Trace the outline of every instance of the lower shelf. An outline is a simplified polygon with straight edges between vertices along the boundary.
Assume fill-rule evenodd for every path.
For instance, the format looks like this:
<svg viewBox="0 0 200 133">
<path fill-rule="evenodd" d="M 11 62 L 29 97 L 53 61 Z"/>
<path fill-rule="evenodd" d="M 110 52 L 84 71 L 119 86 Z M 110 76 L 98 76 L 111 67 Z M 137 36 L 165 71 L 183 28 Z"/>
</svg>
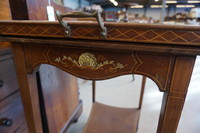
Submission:
<svg viewBox="0 0 200 133">
<path fill-rule="evenodd" d="M 83 133 L 136 133 L 137 131 L 138 124 L 140 113 L 140 109 L 130 108 L 119 108 L 101 104 L 96 102 L 92 104 L 93 105 L 91 113 L 88 121 L 84 129 Z"/>
</svg>

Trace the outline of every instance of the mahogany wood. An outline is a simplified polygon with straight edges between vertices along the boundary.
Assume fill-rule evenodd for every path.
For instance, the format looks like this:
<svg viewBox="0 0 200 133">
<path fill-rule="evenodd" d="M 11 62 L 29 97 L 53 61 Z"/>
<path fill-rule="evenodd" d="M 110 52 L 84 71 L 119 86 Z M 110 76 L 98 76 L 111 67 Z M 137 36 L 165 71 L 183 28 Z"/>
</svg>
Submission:
<svg viewBox="0 0 200 133">
<path fill-rule="evenodd" d="M 13 57 L 11 47 L 11 43 L 7 42 L 0 42 L 0 79 L 1 83 L 0 92 L 0 132 L 3 133 L 10 133 L 14 132 L 27 133 L 28 131 L 27 125 L 25 119 L 23 108 L 23 107 L 19 93 L 19 89 L 17 81 L 16 74 L 13 61 Z M 9 0 L 1 0 L 0 3 L 0 10 L 1 8 L 0 15 L 0 20 L 11 20 L 11 14 L 10 9 Z"/>
<path fill-rule="evenodd" d="M 138 109 L 141 109 L 143 101 L 143 98 L 145 89 L 146 81 L 146 77 L 144 75 L 142 78 L 142 83 L 141 88 L 140 97 Z"/>
<path fill-rule="evenodd" d="M 167 47 L 168 46 L 173 47 L 181 45 L 192 46 L 199 46 L 200 40 L 199 26 L 181 25 L 173 25 L 151 24 L 139 24 L 123 23 L 117 24 L 113 22 L 108 22 L 104 24 L 107 29 L 108 34 L 105 40 L 108 41 L 116 41 L 144 43 L 148 43 L 148 45 L 152 43 L 157 45 L 161 49 L 165 49 L 165 47 L 161 47 L 161 44 Z M 4 35 L 14 35 L 40 37 L 47 37 L 66 38 L 66 36 L 63 27 L 56 22 L 41 21 L 37 21 L 33 23 L 28 21 L 18 22 L 13 24 L 12 21 L 1 21 L 0 33 Z M 97 22 L 72 22 L 68 22 L 72 29 L 72 36 L 69 38 L 78 39 L 102 40 L 100 34 L 99 27 Z M 173 50 L 169 52 L 174 52 Z M 182 48 L 184 47 L 179 47 Z"/>
<path fill-rule="evenodd" d="M 0 79 L 1 83 L 0 90 L 0 132 L 5 133 L 16 132 L 27 133 L 28 131 L 25 119 L 24 114 L 23 108 L 21 100 L 19 93 L 18 82 L 17 84 L 16 74 L 13 61 L 13 57 L 11 48 L 1 48 L 0 51 Z M 5 44 L 0 44 L 3 45 Z"/>
<path fill-rule="evenodd" d="M 6 99 L 0 102 L 0 132 L 3 133 L 14 133 L 12 132 L 21 133 L 28 133 L 28 129 L 26 123 L 24 115 L 23 107 L 21 103 L 21 100 L 20 95 L 18 90 L 16 93 L 14 93 L 11 95 Z M 4 119 L 8 119 L 8 120 L 12 121 L 12 122 L 11 126 L 4 126 L 3 127 L 2 122 Z"/>
<path fill-rule="evenodd" d="M 11 41 L 14 51 L 16 65 L 20 87 L 22 91 L 22 97 L 24 104 L 29 126 L 32 125 L 29 130 L 32 132 L 42 132 L 41 128 L 36 129 L 38 122 L 40 117 L 38 114 L 38 100 L 36 94 L 38 93 L 33 88 L 37 87 L 35 84 L 35 80 L 34 73 L 41 64 L 49 64 L 57 67 L 71 74 L 85 79 L 98 80 L 107 79 L 126 74 L 140 74 L 152 79 L 158 86 L 160 91 L 164 92 L 164 94 L 157 133 L 175 133 L 177 128 L 186 96 L 196 56 L 200 54 L 200 43 L 198 27 L 184 26 L 179 26 L 153 25 L 122 24 L 108 23 L 105 24 L 109 30 L 107 40 L 100 40 L 97 30 L 99 30 L 97 23 L 72 22 L 69 24 L 77 30 L 71 30 L 77 33 L 70 38 L 65 38 L 64 31 L 57 22 L 52 23 L 42 22 L 0 22 L 1 36 L 2 34 L 1 40 L 7 41 Z M 121 35 L 129 32 L 132 36 L 130 40 L 121 36 Z M 18 28 L 24 31 L 28 27 L 35 30 L 29 30 L 29 32 L 19 32 Z M 156 38 L 166 38 L 161 41 L 153 40 Z M 14 26 L 13 30 L 7 30 L 10 28 Z M 36 30 L 39 26 L 40 28 L 40 32 Z M 141 38 L 136 38 L 139 36 L 134 33 L 138 33 Z M 195 34 L 195 38 L 190 37 Z M 54 32 L 58 30 L 60 32 Z M 120 30 L 120 35 L 118 34 Z"/>
<path fill-rule="evenodd" d="M 14 44 L 12 45 L 15 61 L 15 65 L 19 83 L 20 91 L 22 99 L 23 104 L 24 106 L 25 114 L 29 130 L 30 133 L 42 133 L 42 126 L 41 121 L 39 104 L 38 91 L 38 90 L 34 88 L 37 88 L 37 82 L 35 72 L 31 75 L 26 73 L 28 72 L 27 71 L 25 63 L 25 56 L 23 53 L 23 46 L 22 46 L 18 44 Z M 26 88 L 27 89 L 22 89 L 22 88 Z M 35 100 L 32 100 L 33 99 Z"/>
<path fill-rule="evenodd" d="M 83 132 L 86 133 L 136 133 L 138 128 L 138 123 L 140 115 L 143 98 L 146 81 L 146 77 L 144 75 L 142 79 L 141 91 L 140 95 L 139 104 L 138 108 L 119 108 L 106 105 L 99 103 L 95 101 L 96 89 L 96 84 L 95 80 L 92 80 L 92 99 L 93 103 L 92 106 L 92 110 L 90 114 L 89 118 L 86 124 Z"/>
<path fill-rule="evenodd" d="M 11 46 L 12 45 L 8 42 L 0 42 L 0 49 L 10 48 Z"/>
<path fill-rule="evenodd" d="M 6 98 L 10 96 L 10 95 L 18 90 L 19 90 L 18 85 L 16 78 L 15 70 L 13 61 L 13 57 L 11 53 L 11 48 L 6 48 L 8 49 L 0 49 L 0 79 L 3 83 L 2 87 L 0 89 L 0 101 L 2 101 Z"/>
<path fill-rule="evenodd" d="M 0 16 L 0 20 L 11 20 L 11 15 L 9 5 L 9 0 L 1 0 L 0 3 L 0 10 L 1 8 Z M 0 50 L 2 48 L 6 48 L 11 47 L 11 44 L 7 42 L 0 42 Z"/>
<path fill-rule="evenodd" d="M 0 3 L 1 12 L 0 13 L 0 20 L 11 20 L 11 15 L 10 10 L 9 6 L 10 8 L 9 1 L 10 0 L 1 0 Z"/>
<path fill-rule="evenodd" d="M 59 133 L 68 121 L 70 121 L 70 117 L 71 117 L 73 112 L 76 110 L 77 106 L 79 103 L 77 80 L 74 76 L 70 75 L 55 67 L 49 65 L 43 64 L 40 68 L 40 72 L 41 84 L 44 94 L 43 92 L 45 106 L 49 130 L 49 132 L 54 133 Z M 65 88 L 62 87 L 64 86 Z M 79 109 L 81 108 L 80 106 Z"/>
<path fill-rule="evenodd" d="M 138 122 L 140 113 L 140 110 L 138 109 L 133 109 L 119 108 L 101 104 L 96 102 L 94 102 L 90 116 L 86 126 L 85 127 L 83 133 L 136 133 L 137 129 Z"/>
<path fill-rule="evenodd" d="M 95 102 L 96 98 L 96 81 L 94 80 L 92 80 L 92 101 Z"/>
<path fill-rule="evenodd" d="M 37 87 L 40 82 L 40 89 L 34 92 L 37 96 L 39 93 L 39 97 L 37 100 L 39 101 L 38 105 L 40 109 L 35 109 L 36 111 L 35 119 L 42 119 L 42 123 L 38 121 L 39 129 L 37 130 L 43 130 L 43 132 L 48 132 L 52 133 L 59 132 L 66 129 L 61 128 L 68 128 L 70 123 L 75 119 L 77 120 L 81 113 L 82 108 L 82 104 L 79 103 L 78 94 L 76 91 L 78 91 L 77 84 L 74 77 L 68 74 L 62 74 L 62 72 L 57 69 L 50 67 L 46 66 L 46 70 L 43 66 L 42 72 L 40 74 L 41 78 L 41 82 L 37 79 Z M 47 20 L 47 13 L 46 8 L 48 5 L 48 0 L 10 0 L 10 6 L 13 20 Z M 51 7 L 52 5 L 56 11 L 58 9 L 63 12 L 67 12 L 71 11 L 71 9 L 57 4 L 51 0 Z M 49 82 L 46 80 L 53 80 L 63 85 L 57 86 L 57 84 L 52 84 L 49 86 L 45 83 Z M 30 127 L 29 131 L 32 130 L 31 127 Z M 48 75 L 54 73 L 50 76 Z M 25 110 L 29 108 L 28 106 Z M 42 126 L 42 129 L 39 128 Z M 34 76 L 34 80 L 36 80 L 35 78 Z M 50 109 L 54 108 L 54 110 Z M 49 78 L 42 78 L 47 77 Z M 36 86 L 36 84 L 33 85 Z M 37 74 L 37 69 L 36 72 Z"/>
<path fill-rule="evenodd" d="M 47 13 L 46 8 L 48 5 L 48 0 L 9 0 L 10 2 L 10 6 L 13 20 L 47 20 Z M 73 10 L 68 7 L 64 7 L 55 3 L 55 2 L 51 0 L 51 6 L 53 6 L 55 10 L 60 10 L 62 12 L 68 12 Z"/>
<path fill-rule="evenodd" d="M 160 116 L 158 128 L 157 132 L 160 133 L 168 133 L 170 132 L 175 133 L 176 131 L 175 129 L 177 128 L 178 124 L 181 114 L 186 96 L 188 85 L 189 87 L 190 78 L 187 78 L 191 76 L 193 68 L 195 61 L 195 56 L 177 56 L 175 60 L 174 69 L 174 71 L 171 78 L 171 82 L 169 86 L 168 92 L 165 92 L 164 94 L 162 106 Z M 164 128 L 167 127 L 169 128 Z"/>
<path fill-rule="evenodd" d="M 63 127 L 70 127 L 65 125 L 67 124 L 65 123 L 72 123 L 67 121 L 72 121 L 71 118 L 73 119 L 75 118 L 71 117 L 71 116 L 73 112 L 77 108 L 82 111 L 79 101 L 78 96 L 78 91 L 77 82 L 75 77 L 68 74 L 64 73 L 56 68 L 48 66 L 42 66 L 44 67 L 40 69 L 41 83 L 42 94 L 44 99 L 45 111 L 46 109 L 47 124 L 49 128 L 49 132 L 53 132 L 52 133 L 61 131 Z M 33 48 L 28 45 L 23 47 L 28 51 L 25 54 L 26 58 L 30 58 L 33 62 L 39 57 L 33 57 L 32 52 L 33 51 L 38 53 L 39 54 L 42 52 L 43 48 L 47 48 L 42 45 L 40 46 L 41 50 L 37 48 L 31 49 Z M 43 62 L 44 64 L 48 64 L 48 62 Z M 76 116 L 80 116 L 80 112 L 79 114 L 76 114 Z M 34 70 L 37 71 L 38 69 Z M 54 110 L 51 109 L 53 108 Z M 38 116 L 39 118 L 39 113 Z"/>
<path fill-rule="evenodd" d="M 26 0 L 16 0 L 12 1 L 14 0 L 9 0 L 11 13 L 12 15 L 12 19 L 15 20 L 29 20 L 29 18 L 27 4 Z"/>
</svg>

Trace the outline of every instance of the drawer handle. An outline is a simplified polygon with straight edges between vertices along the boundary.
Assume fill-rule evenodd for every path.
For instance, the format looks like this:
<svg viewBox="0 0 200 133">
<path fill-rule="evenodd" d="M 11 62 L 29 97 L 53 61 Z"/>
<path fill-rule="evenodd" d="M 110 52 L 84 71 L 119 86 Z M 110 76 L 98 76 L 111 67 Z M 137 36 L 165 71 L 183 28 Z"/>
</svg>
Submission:
<svg viewBox="0 0 200 133">
<path fill-rule="evenodd" d="M 3 87 L 3 80 L 0 80 L 0 88 Z"/>
<path fill-rule="evenodd" d="M 1 121 L 1 125 L 7 127 L 8 127 L 12 126 L 13 123 L 12 119 L 4 118 L 3 117 L 0 121 Z"/>
<path fill-rule="evenodd" d="M 58 11 L 56 11 L 57 18 L 60 24 L 65 28 L 65 32 L 69 38 L 71 35 L 71 27 L 66 23 L 68 22 L 64 22 L 61 20 L 65 17 L 80 18 L 92 17 L 96 18 L 96 19 L 98 22 L 99 26 L 101 29 L 101 33 L 100 33 L 102 38 L 105 39 L 107 36 L 107 31 L 106 27 L 104 27 L 103 19 L 101 17 L 101 11 L 99 10 L 95 11 L 97 12 L 92 13 L 84 12 L 74 11 L 69 13 L 63 14 L 62 14 Z"/>
</svg>

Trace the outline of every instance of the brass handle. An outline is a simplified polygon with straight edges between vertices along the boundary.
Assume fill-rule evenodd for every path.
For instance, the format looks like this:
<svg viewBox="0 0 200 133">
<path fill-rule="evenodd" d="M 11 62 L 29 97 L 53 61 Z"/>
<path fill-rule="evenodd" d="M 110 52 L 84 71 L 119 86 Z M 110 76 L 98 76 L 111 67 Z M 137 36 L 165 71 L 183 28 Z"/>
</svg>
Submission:
<svg viewBox="0 0 200 133">
<path fill-rule="evenodd" d="M 0 88 L 3 87 L 3 80 L 0 80 Z"/>
<path fill-rule="evenodd" d="M 101 37 L 105 39 L 107 36 L 107 30 L 105 26 L 104 28 L 104 24 L 100 13 L 101 13 L 98 9 L 96 12 L 92 13 L 83 12 L 75 11 L 69 13 L 63 14 L 62 14 L 58 11 L 56 11 L 56 15 L 59 22 L 65 29 L 65 32 L 68 37 L 72 36 L 71 35 L 71 27 L 66 23 L 68 22 L 64 22 L 61 20 L 65 17 L 79 18 L 92 17 L 96 18 L 98 22 L 99 26 L 101 30 L 101 34 L 100 32 Z"/>
</svg>

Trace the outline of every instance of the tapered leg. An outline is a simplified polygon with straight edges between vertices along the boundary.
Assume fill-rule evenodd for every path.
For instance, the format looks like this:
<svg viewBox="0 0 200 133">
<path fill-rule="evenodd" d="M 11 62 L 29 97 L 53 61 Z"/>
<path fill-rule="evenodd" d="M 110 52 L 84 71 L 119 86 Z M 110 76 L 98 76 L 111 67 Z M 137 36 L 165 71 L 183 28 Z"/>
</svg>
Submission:
<svg viewBox="0 0 200 133">
<path fill-rule="evenodd" d="M 157 133 L 176 133 L 176 131 L 179 121 L 183 107 L 187 92 L 194 64 L 195 60 L 195 56 L 187 56 L 189 57 L 183 56 L 177 56 L 175 62 L 174 69 L 171 80 L 170 79 L 168 90 L 164 94 L 161 111 Z"/>
<path fill-rule="evenodd" d="M 23 104 L 26 118 L 29 131 L 29 133 L 42 133 L 42 128 L 40 112 L 38 96 L 38 91 L 37 86 L 36 75 L 35 73 L 29 74 L 27 74 L 26 61 L 23 50 L 23 45 L 13 44 L 12 45 L 14 56 L 15 65 L 18 79 L 19 86 L 20 88 L 20 92 L 22 99 Z"/>
</svg>

